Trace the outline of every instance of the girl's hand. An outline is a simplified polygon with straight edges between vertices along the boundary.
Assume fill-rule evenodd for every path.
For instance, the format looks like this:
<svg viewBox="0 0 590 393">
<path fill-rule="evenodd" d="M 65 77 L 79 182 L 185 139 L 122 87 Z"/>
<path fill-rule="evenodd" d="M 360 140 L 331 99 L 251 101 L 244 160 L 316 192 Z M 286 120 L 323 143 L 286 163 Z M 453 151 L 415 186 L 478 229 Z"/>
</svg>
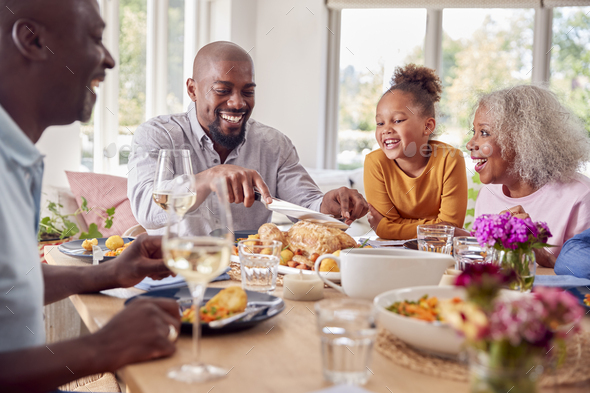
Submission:
<svg viewBox="0 0 590 393">
<path fill-rule="evenodd" d="M 384 217 L 384 216 L 379 213 L 373 206 L 369 204 L 369 212 L 367 216 L 371 229 L 376 230 L 376 229 L 380 222 Z"/>
</svg>

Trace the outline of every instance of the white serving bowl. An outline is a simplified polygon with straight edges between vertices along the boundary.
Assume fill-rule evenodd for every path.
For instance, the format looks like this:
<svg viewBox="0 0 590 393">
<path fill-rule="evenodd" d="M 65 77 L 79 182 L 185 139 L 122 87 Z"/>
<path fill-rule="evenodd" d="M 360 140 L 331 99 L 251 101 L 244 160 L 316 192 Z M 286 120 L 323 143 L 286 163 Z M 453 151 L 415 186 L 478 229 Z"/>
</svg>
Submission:
<svg viewBox="0 0 590 393">
<path fill-rule="evenodd" d="M 466 291 L 462 288 L 451 286 L 418 286 L 416 287 L 396 289 L 382 293 L 374 299 L 374 304 L 378 311 L 377 320 L 378 325 L 386 329 L 401 340 L 418 349 L 441 356 L 455 356 L 459 354 L 464 340 L 455 330 L 445 323 L 438 322 L 428 322 L 400 315 L 385 309 L 395 302 L 407 300 L 416 301 L 426 294 L 430 297 L 436 297 L 440 300 L 458 297 L 466 300 Z"/>
</svg>

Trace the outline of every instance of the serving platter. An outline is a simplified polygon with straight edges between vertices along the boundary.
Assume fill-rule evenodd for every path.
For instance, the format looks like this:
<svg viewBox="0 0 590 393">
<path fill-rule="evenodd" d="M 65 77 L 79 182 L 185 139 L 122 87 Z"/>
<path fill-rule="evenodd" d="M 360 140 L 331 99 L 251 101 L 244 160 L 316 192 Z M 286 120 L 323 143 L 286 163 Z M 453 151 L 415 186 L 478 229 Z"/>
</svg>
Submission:
<svg viewBox="0 0 590 393">
<path fill-rule="evenodd" d="M 311 270 L 305 270 L 294 268 L 288 266 L 280 265 L 278 267 L 278 274 L 311 274 L 315 275 L 319 273 Z M 319 272 L 322 276 L 332 281 L 340 282 L 341 278 L 341 272 Z M 231 255 L 231 262 L 240 263 L 239 256 Z"/>
</svg>

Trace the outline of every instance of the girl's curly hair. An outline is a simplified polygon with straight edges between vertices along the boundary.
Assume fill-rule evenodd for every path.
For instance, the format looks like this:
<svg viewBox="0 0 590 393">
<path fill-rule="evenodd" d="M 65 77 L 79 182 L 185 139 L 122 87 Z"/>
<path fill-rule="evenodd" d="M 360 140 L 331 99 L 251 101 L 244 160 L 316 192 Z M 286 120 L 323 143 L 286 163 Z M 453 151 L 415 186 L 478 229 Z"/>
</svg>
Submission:
<svg viewBox="0 0 590 393">
<path fill-rule="evenodd" d="M 413 103 L 421 108 L 422 112 L 421 115 L 435 118 L 435 104 L 440 100 L 442 91 L 442 84 L 440 79 L 434 70 L 423 66 L 419 66 L 415 64 L 409 64 L 402 68 L 397 67 L 391 80 L 391 86 L 389 90 L 398 90 L 413 94 Z"/>
<path fill-rule="evenodd" d="M 590 159 L 590 142 L 588 134 L 579 118 L 561 104 L 555 94 L 543 87 L 531 85 L 521 85 L 483 95 L 476 106 L 477 110 L 483 110 L 490 115 L 490 126 L 503 158 L 511 162 L 510 171 L 537 189 L 550 182 L 567 180 Z"/>
</svg>

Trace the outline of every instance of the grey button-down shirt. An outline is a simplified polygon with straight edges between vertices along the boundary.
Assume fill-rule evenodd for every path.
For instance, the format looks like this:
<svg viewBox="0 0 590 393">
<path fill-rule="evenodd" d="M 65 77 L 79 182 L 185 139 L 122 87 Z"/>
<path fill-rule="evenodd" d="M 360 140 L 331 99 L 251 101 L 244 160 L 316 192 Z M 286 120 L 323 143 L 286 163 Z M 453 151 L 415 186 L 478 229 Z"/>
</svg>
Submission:
<svg viewBox="0 0 590 393">
<path fill-rule="evenodd" d="M 151 234 L 162 234 L 167 221 L 167 214 L 153 202 L 152 196 L 154 177 L 159 149 L 190 149 L 194 173 L 199 173 L 220 164 L 220 157 L 213 147 L 213 143 L 204 131 L 197 120 L 194 102 L 186 113 L 158 116 L 141 125 L 134 134 L 132 152 L 129 158 L 128 195 L 135 218 Z M 272 196 L 318 211 L 321 205 L 323 194 L 300 163 L 296 150 L 289 138 L 275 129 L 249 118 L 247 123 L 245 141 L 230 153 L 225 163 L 258 171 L 268 187 Z M 247 208 L 242 204 L 232 204 L 233 230 L 255 230 L 261 225 L 270 221 L 272 213 L 260 202 L 256 201 L 252 207 Z M 206 235 L 216 228 L 206 203 L 211 203 L 211 197 L 199 208 L 185 216 L 183 232 L 188 235 Z"/>
</svg>

